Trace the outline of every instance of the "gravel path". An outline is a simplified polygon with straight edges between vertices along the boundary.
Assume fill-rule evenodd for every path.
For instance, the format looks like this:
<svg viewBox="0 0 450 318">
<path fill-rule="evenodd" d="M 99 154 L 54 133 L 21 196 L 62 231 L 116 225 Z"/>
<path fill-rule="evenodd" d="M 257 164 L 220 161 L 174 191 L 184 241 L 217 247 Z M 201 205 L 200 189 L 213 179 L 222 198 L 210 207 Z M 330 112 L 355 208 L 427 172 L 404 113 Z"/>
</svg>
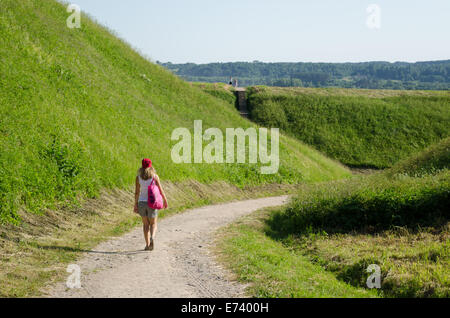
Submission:
<svg viewBox="0 0 450 318">
<path fill-rule="evenodd" d="M 262 208 L 281 205 L 287 202 L 287 196 L 281 196 L 221 204 L 194 209 L 164 219 L 160 221 L 155 243 L 155 250 L 150 252 L 142 251 L 145 245 L 141 226 L 122 236 L 112 239 L 99 245 L 91 251 L 87 252 L 77 264 L 81 267 L 81 288 L 68 289 L 64 281 L 50 288 L 47 296 L 54 297 L 185 297 L 243 297 L 245 286 L 229 280 L 230 273 L 216 263 L 210 249 L 214 231 L 230 223 L 240 217 Z"/>
</svg>

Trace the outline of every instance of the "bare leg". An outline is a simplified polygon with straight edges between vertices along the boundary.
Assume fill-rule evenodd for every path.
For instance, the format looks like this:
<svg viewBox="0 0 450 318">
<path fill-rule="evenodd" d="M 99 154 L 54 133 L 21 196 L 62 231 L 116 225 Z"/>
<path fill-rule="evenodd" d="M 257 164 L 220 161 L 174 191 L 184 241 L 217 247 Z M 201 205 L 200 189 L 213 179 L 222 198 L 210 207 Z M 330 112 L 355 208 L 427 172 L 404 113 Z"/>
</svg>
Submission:
<svg viewBox="0 0 450 318">
<path fill-rule="evenodd" d="M 150 218 L 150 230 L 151 236 L 149 249 L 152 250 L 154 249 L 154 240 L 156 233 L 157 227 L 156 218 Z"/>
<path fill-rule="evenodd" d="M 150 218 L 150 234 L 152 239 L 154 239 L 156 235 L 157 227 L 157 218 Z"/>
<path fill-rule="evenodd" d="M 150 223 L 148 217 L 142 217 L 143 224 L 143 228 L 144 236 L 146 244 L 146 247 L 149 247 L 150 243 L 150 239 L 149 237 L 150 231 L 149 233 L 150 227 Z"/>
</svg>

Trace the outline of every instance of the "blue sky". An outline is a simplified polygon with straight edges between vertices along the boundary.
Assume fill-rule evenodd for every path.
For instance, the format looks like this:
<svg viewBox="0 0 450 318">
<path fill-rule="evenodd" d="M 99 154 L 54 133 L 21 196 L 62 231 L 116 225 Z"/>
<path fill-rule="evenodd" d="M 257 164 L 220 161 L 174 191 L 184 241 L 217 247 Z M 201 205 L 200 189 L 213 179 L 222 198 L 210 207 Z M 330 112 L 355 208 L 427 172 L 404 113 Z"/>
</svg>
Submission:
<svg viewBox="0 0 450 318">
<path fill-rule="evenodd" d="M 133 46 L 155 61 L 179 63 L 190 62 L 199 63 L 240 61 L 289 62 L 347 62 L 370 61 L 416 61 L 450 59 L 450 0 L 313 0 L 309 1 L 295 0 L 138 0 L 73 0 L 83 10 L 116 32 Z M 369 29 L 366 24 L 369 14 L 365 11 L 370 4 L 377 4 L 381 10 L 379 29 Z"/>
</svg>

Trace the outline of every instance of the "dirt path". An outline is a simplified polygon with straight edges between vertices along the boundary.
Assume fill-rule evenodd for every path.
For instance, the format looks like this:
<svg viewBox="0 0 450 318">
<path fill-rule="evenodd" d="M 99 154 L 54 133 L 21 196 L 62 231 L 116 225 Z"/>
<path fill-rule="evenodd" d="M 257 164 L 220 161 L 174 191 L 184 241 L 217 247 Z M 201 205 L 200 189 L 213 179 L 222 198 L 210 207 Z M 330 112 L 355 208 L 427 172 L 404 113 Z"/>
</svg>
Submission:
<svg viewBox="0 0 450 318">
<path fill-rule="evenodd" d="M 143 239 L 142 228 L 138 227 L 124 236 L 110 240 L 99 245 L 93 250 L 89 252 L 77 263 L 81 269 L 81 289 L 68 289 L 63 281 L 50 289 L 48 293 L 49 297 L 234 297 L 243 296 L 245 286 L 229 280 L 230 274 L 218 264 L 210 254 L 210 244 L 212 240 L 214 231 L 242 216 L 264 207 L 281 205 L 287 201 L 287 196 L 282 196 L 235 202 L 193 209 L 161 220 L 155 242 L 155 250 L 151 252 L 141 251 L 145 245 Z"/>
</svg>

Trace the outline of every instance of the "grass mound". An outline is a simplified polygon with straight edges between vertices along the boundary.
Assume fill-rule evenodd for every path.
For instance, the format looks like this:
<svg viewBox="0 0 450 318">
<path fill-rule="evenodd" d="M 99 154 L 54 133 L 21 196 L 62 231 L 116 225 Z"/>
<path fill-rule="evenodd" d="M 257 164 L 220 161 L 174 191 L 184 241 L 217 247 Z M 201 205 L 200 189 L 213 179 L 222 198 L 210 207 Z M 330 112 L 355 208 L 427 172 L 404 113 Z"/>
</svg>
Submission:
<svg viewBox="0 0 450 318">
<path fill-rule="evenodd" d="M 142 156 L 150 157 L 162 179 L 175 182 L 189 180 L 205 183 L 224 181 L 239 186 L 325 180 L 349 176 L 346 169 L 299 142 L 282 136 L 280 142 L 280 168 L 278 174 L 261 175 L 257 164 L 174 164 L 171 159 L 171 135 L 174 128 L 185 127 L 192 131 L 194 120 L 203 119 L 203 128 L 216 127 L 223 131 L 229 127 L 247 128 L 256 126 L 242 118 L 229 102 L 209 95 L 183 81 L 160 66 L 150 62 L 104 28 L 82 14 L 80 29 L 69 29 L 66 25 L 67 14 L 65 6 L 56 1 L 22 0 L 1 0 L 0 6 L 0 134 L 0 223 L 18 223 L 20 219 L 17 212 L 20 208 L 32 213 L 40 213 L 48 208 L 56 208 L 63 203 L 71 204 L 84 198 L 97 196 L 101 188 L 126 188 L 132 183 Z"/>
<path fill-rule="evenodd" d="M 438 227 L 450 220 L 450 213 L 447 208 L 450 203 L 450 166 L 448 156 L 450 137 L 410 157 L 388 170 L 371 176 L 308 186 L 302 189 L 283 213 L 275 213 L 271 221 L 272 227 L 281 233 L 293 233 L 300 234 L 305 233 L 313 229 L 326 231 L 328 233 L 359 231 L 381 231 L 395 227 L 404 226 L 409 228 L 426 227 Z"/>
<path fill-rule="evenodd" d="M 384 168 L 393 166 L 397 162 L 449 136 L 450 130 L 448 123 L 450 119 L 450 96 L 448 92 L 435 92 L 379 91 L 348 89 L 316 89 L 292 88 L 288 89 L 261 87 L 248 88 L 248 104 L 252 120 L 266 127 L 277 127 L 335 159 L 347 165 L 355 167 Z"/>
<path fill-rule="evenodd" d="M 434 174 L 446 168 L 450 167 L 450 137 L 449 137 L 436 144 L 429 147 L 424 151 L 416 155 L 410 157 L 400 162 L 389 170 L 389 175 L 402 174 L 406 174 L 412 176 L 421 176 L 427 174 Z"/>
<path fill-rule="evenodd" d="M 450 230 L 448 226 L 445 230 L 438 232 L 425 229 L 419 232 L 411 232 L 403 228 L 391 230 L 375 235 L 358 234 L 350 235 L 306 236 L 294 239 L 287 243 L 287 247 L 292 249 L 308 257 L 311 262 L 320 265 L 328 271 L 334 273 L 338 279 L 356 287 L 366 287 L 366 281 L 369 275 L 367 269 L 370 264 L 377 264 L 381 271 L 381 288 L 377 293 L 383 297 L 439 297 L 448 298 L 450 294 L 450 278 L 447 270 L 450 265 Z"/>
<path fill-rule="evenodd" d="M 270 221 L 271 228 L 284 235 L 291 234 L 304 234 L 323 231 L 327 233 L 348 233 L 352 232 L 373 233 L 391 229 L 395 227 L 407 227 L 411 229 L 417 229 L 421 227 L 433 227 L 438 228 L 447 222 L 450 218 L 448 207 L 450 203 L 450 173 L 446 171 L 436 175 L 419 178 L 404 177 L 387 179 L 384 175 L 375 176 L 371 178 L 360 179 L 344 182 L 309 187 L 296 197 L 284 212 L 274 214 Z"/>
<path fill-rule="evenodd" d="M 338 279 L 331 273 L 327 271 L 318 264 L 310 263 L 309 258 L 274 240 L 264 234 L 264 221 L 271 210 L 266 209 L 255 212 L 252 216 L 243 217 L 237 222 L 222 229 L 216 239 L 216 244 L 220 250 L 220 258 L 236 275 L 238 280 L 248 285 L 247 292 L 251 297 L 284 298 L 316 298 L 327 297 L 340 298 L 351 297 L 355 298 L 366 297 L 377 297 L 376 292 L 352 286 Z"/>
</svg>

